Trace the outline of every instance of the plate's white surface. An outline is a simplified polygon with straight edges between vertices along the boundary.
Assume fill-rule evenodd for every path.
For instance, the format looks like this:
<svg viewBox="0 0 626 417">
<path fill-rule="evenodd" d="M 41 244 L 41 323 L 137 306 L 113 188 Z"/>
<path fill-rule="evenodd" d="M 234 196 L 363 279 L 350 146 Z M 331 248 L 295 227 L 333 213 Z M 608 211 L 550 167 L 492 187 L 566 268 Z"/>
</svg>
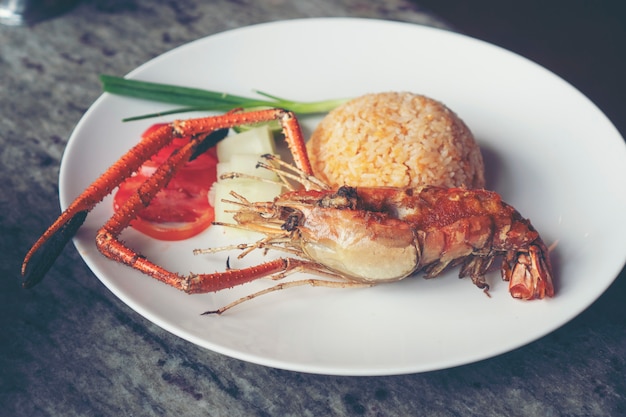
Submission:
<svg viewBox="0 0 626 417">
<path fill-rule="evenodd" d="M 497 273 L 492 276 L 492 298 L 488 298 L 468 280 L 457 280 L 455 271 L 432 281 L 416 278 L 374 288 L 337 290 L 303 287 L 268 295 L 244 304 L 222 316 L 200 316 L 201 311 L 212 309 L 269 284 L 261 281 L 215 294 L 188 296 L 100 256 L 93 243 L 94 232 L 112 213 L 110 198 L 96 207 L 74 241 L 90 268 L 112 292 L 143 316 L 172 333 L 208 349 L 254 363 L 304 372 L 346 375 L 385 375 L 435 370 L 481 360 L 522 346 L 556 329 L 584 310 L 609 286 L 624 265 L 626 253 L 626 149 L 622 138 L 602 113 L 578 91 L 548 71 L 510 52 L 457 34 L 411 24 L 355 19 L 312 19 L 265 24 L 230 31 L 193 42 L 154 59 L 131 73 L 131 77 L 249 95 L 256 89 L 293 99 L 312 100 L 354 96 L 370 92 L 405 90 L 422 93 L 443 101 L 466 121 L 482 146 L 488 167 L 488 184 L 534 222 L 547 244 L 559 241 L 553 256 L 557 279 L 557 297 L 547 301 L 521 302 L 510 298 Z M 64 207 L 138 139 L 141 131 L 155 120 L 122 124 L 121 118 L 173 107 L 103 94 L 83 117 L 71 138 L 63 160 L 60 179 L 61 203 Z M 223 238 L 217 228 L 181 244 L 158 242 L 129 231 L 123 235 L 128 243 L 161 264 L 182 273 L 223 271 L 227 254 L 193 257 L 192 248 L 221 245 Z M 309 132 L 317 120 L 307 120 L 304 128 Z"/>
</svg>

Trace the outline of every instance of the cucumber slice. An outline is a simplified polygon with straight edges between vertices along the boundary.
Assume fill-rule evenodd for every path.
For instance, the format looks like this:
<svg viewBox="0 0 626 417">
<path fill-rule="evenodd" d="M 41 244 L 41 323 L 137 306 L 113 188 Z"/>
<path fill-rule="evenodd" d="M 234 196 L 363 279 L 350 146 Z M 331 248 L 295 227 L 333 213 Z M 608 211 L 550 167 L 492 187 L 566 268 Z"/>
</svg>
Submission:
<svg viewBox="0 0 626 417">
<path fill-rule="evenodd" d="M 278 184 L 249 178 L 219 179 L 222 174 L 233 172 L 241 173 L 258 178 L 277 181 L 278 177 L 272 171 L 262 168 L 257 168 L 257 164 L 264 161 L 261 155 L 268 153 L 272 154 L 276 153 L 274 140 L 270 128 L 266 125 L 224 138 L 217 146 L 218 162 L 217 169 L 218 180 L 213 186 L 210 193 L 210 201 L 215 209 L 215 221 L 234 225 L 233 213 L 228 212 L 237 209 L 237 206 L 223 201 L 237 201 L 230 193 L 233 191 L 252 202 L 273 201 L 282 191 L 282 186 Z M 229 237 L 252 239 L 259 237 L 256 233 L 225 227 L 224 234 Z"/>
<path fill-rule="evenodd" d="M 261 187 L 258 181 L 250 180 L 235 180 L 231 181 L 219 181 L 214 184 L 212 192 L 214 193 L 215 205 L 215 217 L 216 221 L 230 224 L 234 223 L 233 214 L 227 211 L 237 210 L 237 206 L 223 201 L 223 200 L 232 201 L 238 201 L 230 193 L 233 191 L 238 194 L 253 202 L 258 202 L 273 201 L 276 196 L 280 194 L 282 187 L 277 184 L 262 183 Z"/>
<path fill-rule="evenodd" d="M 276 153 L 275 145 L 270 128 L 266 125 L 233 135 L 230 135 L 218 143 L 217 148 L 217 154 L 219 162 L 229 162 L 234 154 L 250 154 L 261 155 L 269 153 L 272 154 Z"/>
<path fill-rule="evenodd" d="M 235 172 L 266 179 L 277 180 L 277 176 L 270 170 L 262 168 L 257 168 L 257 164 L 260 162 L 268 162 L 259 156 L 261 155 L 249 154 L 232 154 L 229 162 L 219 162 L 217 165 L 217 177 L 220 178 L 223 174 Z"/>
</svg>

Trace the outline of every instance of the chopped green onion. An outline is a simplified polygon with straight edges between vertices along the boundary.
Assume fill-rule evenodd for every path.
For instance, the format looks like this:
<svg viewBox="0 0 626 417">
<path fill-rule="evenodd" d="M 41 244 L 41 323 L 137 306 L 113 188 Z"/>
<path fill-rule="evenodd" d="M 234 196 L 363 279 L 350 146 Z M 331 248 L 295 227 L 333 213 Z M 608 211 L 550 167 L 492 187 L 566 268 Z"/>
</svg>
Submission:
<svg viewBox="0 0 626 417">
<path fill-rule="evenodd" d="M 251 98 L 207 90 L 180 86 L 127 79 L 108 75 L 100 75 L 103 91 L 113 94 L 179 105 L 183 107 L 162 112 L 126 118 L 125 121 L 136 120 L 177 113 L 196 111 L 228 111 L 235 108 L 250 109 L 268 107 L 277 107 L 292 111 L 300 115 L 326 113 L 349 99 L 335 99 L 312 102 L 301 102 L 284 99 L 259 91 L 254 91 L 262 98 Z"/>
</svg>

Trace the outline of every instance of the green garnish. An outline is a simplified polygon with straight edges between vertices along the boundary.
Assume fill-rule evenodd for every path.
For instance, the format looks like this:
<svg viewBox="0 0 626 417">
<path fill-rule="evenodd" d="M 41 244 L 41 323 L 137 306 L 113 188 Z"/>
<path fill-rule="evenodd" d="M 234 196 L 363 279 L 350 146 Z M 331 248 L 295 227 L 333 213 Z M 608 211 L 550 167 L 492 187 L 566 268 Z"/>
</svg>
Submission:
<svg viewBox="0 0 626 417">
<path fill-rule="evenodd" d="M 262 98 L 251 98 L 195 88 L 191 88 L 173 85 L 134 80 L 108 75 L 101 75 L 100 79 L 103 87 L 103 91 L 118 95 L 179 105 L 183 107 L 162 112 L 126 118 L 123 121 L 130 121 L 178 113 L 194 111 L 228 111 L 235 108 L 250 109 L 269 107 L 277 107 L 292 111 L 297 114 L 302 115 L 324 113 L 329 111 L 348 100 L 349 99 L 335 99 L 313 102 L 302 102 L 289 100 L 271 95 L 260 91 L 254 91 Z"/>
</svg>

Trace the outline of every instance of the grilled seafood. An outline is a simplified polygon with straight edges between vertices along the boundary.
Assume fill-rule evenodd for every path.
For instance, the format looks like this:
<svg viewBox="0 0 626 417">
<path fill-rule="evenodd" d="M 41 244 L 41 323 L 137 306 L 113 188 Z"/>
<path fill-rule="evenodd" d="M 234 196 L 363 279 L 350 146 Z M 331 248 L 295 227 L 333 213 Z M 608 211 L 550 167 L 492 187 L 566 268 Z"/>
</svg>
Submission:
<svg viewBox="0 0 626 417">
<path fill-rule="evenodd" d="M 118 161 L 69 206 L 35 244 L 25 257 L 21 273 L 26 274 L 25 286 L 31 286 L 41 279 L 65 243 L 80 226 L 87 213 L 118 184 L 133 173 L 144 161 L 175 137 L 191 136 L 189 143 L 173 154 L 113 216 L 97 233 L 96 244 L 99 250 L 112 260 L 126 264 L 167 284 L 191 294 L 217 291 L 267 276 L 281 278 L 295 271 L 311 272 L 326 277 L 284 282 L 213 312 L 220 313 L 242 301 L 270 291 L 297 285 L 320 285 L 338 287 L 371 285 L 399 280 L 423 270 L 427 277 L 435 277 L 448 267 L 460 265 L 460 277 L 469 276 L 478 287 L 488 289 L 484 276 L 495 258 L 502 255 L 502 278 L 508 282 L 512 297 L 528 300 L 554 296 L 552 274 L 547 248 L 531 224 L 494 192 L 456 188 L 425 187 L 416 189 L 343 187 L 333 190 L 313 175 L 298 122 L 292 113 L 277 108 L 251 112 L 234 111 L 220 116 L 178 121 L 154 131 Z M 228 269 L 223 272 L 183 276 L 160 267 L 123 244 L 118 237 L 134 217 L 136 212 L 147 205 L 157 192 L 166 185 L 177 169 L 188 161 L 202 144 L 205 134 L 219 129 L 271 120 L 279 120 L 295 161 L 295 167 L 267 156 L 270 160 L 266 167 L 275 171 L 289 189 L 272 202 L 252 203 L 237 195 L 233 196 L 237 208 L 236 226 L 264 233 L 265 237 L 252 244 L 236 245 L 245 254 L 254 249 L 277 249 L 296 256 L 287 256 L 244 269 Z M 33 255 L 43 246 L 43 254 L 30 265 Z"/>
</svg>

